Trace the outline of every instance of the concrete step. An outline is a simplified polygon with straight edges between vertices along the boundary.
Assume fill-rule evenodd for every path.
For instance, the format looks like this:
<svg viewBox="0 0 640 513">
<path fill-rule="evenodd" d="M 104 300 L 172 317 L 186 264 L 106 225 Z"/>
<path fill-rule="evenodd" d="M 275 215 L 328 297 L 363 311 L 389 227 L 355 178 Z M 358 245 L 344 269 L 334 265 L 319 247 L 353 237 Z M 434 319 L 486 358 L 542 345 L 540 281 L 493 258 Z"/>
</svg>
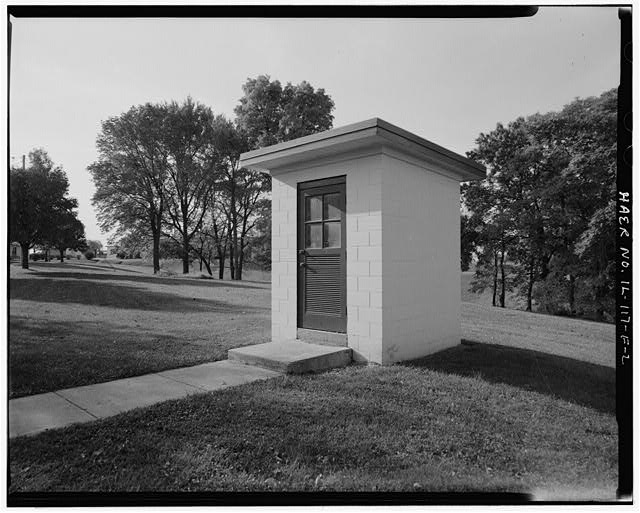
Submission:
<svg viewBox="0 0 640 513">
<path fill-rule="evenodd" d="M 305 343 L 300 341 L 288 341 L 286 342 L 273 342 L 237 348 L 228 351 L 228 359 L 246 364 L 257 366 L 289 374 L 301 374 L 311 372 L 319 372 L 334 368 L 348 366 L 352 360 L 351 348 L 336 347 Z"/>
</svg>

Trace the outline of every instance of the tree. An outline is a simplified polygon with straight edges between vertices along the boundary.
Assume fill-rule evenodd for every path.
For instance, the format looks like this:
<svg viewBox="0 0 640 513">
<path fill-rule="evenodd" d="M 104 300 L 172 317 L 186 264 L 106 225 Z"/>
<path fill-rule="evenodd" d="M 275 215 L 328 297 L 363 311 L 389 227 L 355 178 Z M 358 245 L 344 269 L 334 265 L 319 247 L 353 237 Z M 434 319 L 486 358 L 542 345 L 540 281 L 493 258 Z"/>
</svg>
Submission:
<svg viewBox="0 0 640 513">
<path fill-rule="evenodd" d="M 476 232 L 475 239 L 475 251 L 478 257 L 474 278 L 472 285 L 474 291 L 481 291 L 490 286 L 492 290 L 492 305 L 505 307 L 506 292 L 510 287 L 506 263 L 507 254 L 514 235 L 507 199 L 501 191 L 495 176 L 490 167 L 487 179 L 481 182 L 471 182 L 463 185 L 461 189 L 463 201 L 470 214 L 467 228 Z"/>
<path fill-rule="evenodd" d="M 167 178 L 168 156 L 162 143 L 166 128 L 167 106 L 148 104 L 133 107 L 127 112 L 104 121 L 97 139 L 99 159 L 88 167 L 93 179 L 96 189 L 92 202 L 98 211 L 98 220 L 103 231 L 114 229 L 122 236 L 130 232 L 143 231 L 151 235 L 154 273 L 160 272 L 159 247 L 163 224 L 165 184 Z"/>
<path fill-rule="evenodd" d="M 98 256 L 102 250 L 103 246 L 101 242 L 96 240 L 87 240 L 86 243 L 88 249 L 92 251 L 95 256 Z"/>
<path fill-rule="evenodd" d="M 581 263 L 581 269 L 578 275 L 582 280 L 584 285 L 583 290 L 577 294 L 577 301 L 582 307 L 585 314 L 599 321 L 605 320 L 611 322 L 615 319 L 616 250 L 615 234 L 618 229 L 616 222 L 616 202 L 613 198 L 604 206 L 596 210 L 589 220 L 588 226 L 576 242 L 575 251 Z"/>
<path fill-rule="evenodd" d="M 207 224 L 203 224 L 202 228 L 197 232 L 193 239 L 192 246 L 192 250 L 198 257 L 200 264 L 200 271 L 202 271 L 203 264 L 204 265 L 208 274 L 212 277 L 213 273 L 211 267 L 213 259 L 216 257 L 217 253 L 213 235 L 211 231 L 211 225 Z"/>
<path fill-rule="evenodd" d="M 332 128 L 334 103 L 330 97 L 325 93 L 324 89 L 315 90 L 308 82 L 304 81 L 295 86 L 289 82 L 282 91 L 281 102 L 282 114 L 279 121 L 277 140 L 281 142 L 305 136 Z"/>
<path fill-rule="evenodd" d="M 77 214 L 72 211 L 63 211 L 55 214 L 55 224 L 48 237 L 50 245 L 58 250 L 60 262 L 64 262 L 64 251 L 68 249 L 83 251 L 89 248 L 85 239 L 85 231 L 83 223 L 77 218 Z"/>
<path fill-rule="evenodd" d="M 332 128 L 334 103 L 322 88 L 316 90 L 306 80 L 297 85 L 288 84 L 283 88 L 278 80 L 271 81 L 269 76 L 262 75 L 247 81 L 243 86 L 244 95 L 234 110 L 237 116 L 235 127 L 228 123 L 215 146 L 221 150 L 225 166 L 221 183 L 222 197 L 221 207 L 226 216 L 230 267 L 232 279 L 241 279 L 246 248 L 253 242 L 252 231 L 270 208 L 269 192 L 272 183 L 269 175 L 238 167 L 240 153 L 249 150 L 312 134 Z"/>
<path fill-rule="evenodd" d="M 220 149 L 213 146 L 216 127 L 228 123 L 222 116 L 215 118 L 211 109 L 188 98 L 183 104 L 172 102 L 166 106 L 166 115 L 161 136 L 161 143 L 166 155 L 167 177 L 164 191 L 167 224 L 174 230 L 165 232 L 169 236 L 180 240 L 182 246 L 183 274 L 189 274 L 189 256 L 192 238 L 199 232 L 209 207 L 219 168 Z"/>
<path fill-rule="evenodd" d="M 232 280 L 241 280 L 247 237 L 255 224 L 258 211 L 258 203 L 270 187 L 270 177 L 263 173 L 253 171 L 239 166 L 240 154 L 249 149 L 248 137 L 246 133 L 228 121 L 218 125 L 214 144 L 221 158 L 221 173 L 218 185 L 220 200 L 218 205 L 223 214 L 226 221 L 226 233 L 228 242 L 230 271 Z M 225 263 L 220 261 L 221 266 Z"/>
<path fill-rule="evenodd" d="M 599 230 L 601 215 L 615 197 L 617 106 L 617 92 L 614 88 L 598 97 L 574 100 L 559 112 L 533 116 L 530 120 L 532 131 L 541 143 L 542 162 L 548 167 L 542 198 L 556 249 L 545 285 L 556 284 L 551 288 L 560 291 L 560 304 L 557 308 L 564 313 L 600 319 L 606 317 L 613 318 L 613 282 L 607 268 L 592 252 L 582 252 L 578 242 L 590 239 L 600 247 L 612 247 L 615 230 L 606 233 Z M 596 240 L 586 234 L 591 231 Z M 609 253 L 610 264 L 613 258 Z"/>
<path fill-rule="evenodd" d="M 125 235 L 110 238 L 109 243 L 115 248 L 110 252 L 120 258 L 137 258 L 137 255 L 146 254 L 153 254 L 153 250 L 152 246 L 153 242 L 148 229 L 141 223 L 139 227 L 130 229 Z M 159 255 L 161 259 L 163 257 L 161 248 L 162 242 L 160 242 L 160 250 Z"/>
<path fill-rule="evenodd" d="M 332 128 L 334 103 L 322 88 L 315 90 L 306 80 L 297 85 L 288 84 L 283 88 L 278 80 L 271 81 L 269 75 L 261 75 L 254 79 L 249 78 L 243 86 L 244 94 L 235 110 L 238 126 L 245 131 L 251 149 L 266 146 L 304 136 Z"/>
<path fill-rule="evenodd" d="M 501 234 L 499 266 L 501 279 L 500 305 L 504 307 L 505 283 L 509 277 L 513 283 L 520 284 L 520 292 L 527 294 L 527 310 L 531 310 L 533 285 L 539 278 L 539 269 L 543 276 L 550 257 L 551 249 L 545 246 L 545 226 L 541 206 L 539 182 L 542 180 L 544 168 L 541 164 L 540 148 L 532 137 L 528 122 L 523 118 L 518 118 L 506 127 L 500 124 L 490 134 L 481 134 L 477 141 L 477 148 L 468 154 L 473 158 L 485 164 L 488 168 L 487 189 L 490 195 L 484 198 L 484 209 L 498 208 L 501 215 L 496 219 L 485 218 L 483 224 L 476 224 L 480 231 L 496 232 Z M 504 261 L 507 255 L 510 272 L 506 273 Z M 486 223 L 495 224 L 490 227 Z"/>
<path fill-rule="evenodd" d="M 460 236 L 461 244 L 461 269 L 463 272 L 469 270 L 470 264 L 472 259 L 474 247 L 477 240 L 477 233 L 471 226 L 470 217 L 466 215 L 461 215 L 460 222 L 460 228 L 461 232 Z"/>
<path fill-rule="evenodd" d="M 249 238 L 247 246 L 248 260 L 266 270 L 271 270 L 271 207 L 270 203 L 266 198 L 261 204 L 260 213 L 258 214 L 254 229 L 254 234 Z"/>
<path fill-rule="evenodd" d="M 240 100 L 240 104 L 234 108 L 237 125 L 242 127 L 248 139 L 248 144 L 252 149 L 271 145 L 278 142 L 279 127 L 282 114 L 282 86 L 278 80 L 271 82 L 269 76 L 262 75 L 254 79 L 249 78 L 242 87 L 244 94 Z"/>
<path fill-rule="evenodd" d="M 229 223 L 225 215 L 221 200 L 212 201 L 212 206 L 210 210 L 210 219 L 209 230 L 216 253 L 216 258 L 219 266 L 218 273 L 218 278 L 223 280 L 226 259 L 229 245 Z"/>
<path fill-rule="evenodd" d="M 55 166 L 46 151 L 42 149 L 34 149 L 29 154 L 29 166 L 24 169 L 12 168 L 10 172 L 10 195 L 9 234 L 10 240 L 20 243 L 22 254 L 22 268 L 28 269 L 28 251 L 37 244 L 45 243 L 49 238 L 52 231 L 55 227 L 55 213 L 70 211 L 77 206 L 76 200 L 68 196 L 69 183 L 65 172 L 61 167 Z"/>
<path fill-rule="evenodd" d="M 493 132 L 479 135 L 476 148 L 468 155 L 488 166 L 488 177 L 484 182 L 463 187 L 465 206 L 471 212 L 470 224 L 477 233 L 475 251 L 480 254 L 491 246 L 488 242 L 490 236 L 502 238 L 499 259 L 492 259 L 500 268 L 504 287 L 505 279 L 517 284 L 519 294 L 526 297 L 527 310 L 532 310 L 533 298 L 537 299 L 540 309 L 555 314 L 577 315 L 600 319 L 613 318 L 614 225 L 604 221 L 612 211 L 615 191 L 617 94 L 613 89 L 597 98 L 577 99 L 559 111 L 519 118 L 506 126 L 499 124 Z M 479 258 L 480 265 L 476 272 L 478 280 L 486 279 L 487 274 L 482 267 L 491 267 L 491 258 Z"/>
</svg>

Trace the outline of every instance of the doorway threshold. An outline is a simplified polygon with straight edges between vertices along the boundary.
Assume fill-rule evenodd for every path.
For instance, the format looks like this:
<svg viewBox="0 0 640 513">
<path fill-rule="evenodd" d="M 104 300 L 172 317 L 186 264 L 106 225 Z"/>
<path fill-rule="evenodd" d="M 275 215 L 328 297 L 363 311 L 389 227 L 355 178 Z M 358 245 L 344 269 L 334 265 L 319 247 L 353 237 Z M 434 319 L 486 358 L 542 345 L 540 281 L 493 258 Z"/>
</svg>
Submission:
<svg viewBox="0 0 640 513">
<path fill-rule="evenodd" d="M 348 345 L 347 333 L 342 333 L 302 328 L 297 328 L 297 339 L 304 342 L 315 344 L 342 347 L 347 347 Z"/>
</svg>

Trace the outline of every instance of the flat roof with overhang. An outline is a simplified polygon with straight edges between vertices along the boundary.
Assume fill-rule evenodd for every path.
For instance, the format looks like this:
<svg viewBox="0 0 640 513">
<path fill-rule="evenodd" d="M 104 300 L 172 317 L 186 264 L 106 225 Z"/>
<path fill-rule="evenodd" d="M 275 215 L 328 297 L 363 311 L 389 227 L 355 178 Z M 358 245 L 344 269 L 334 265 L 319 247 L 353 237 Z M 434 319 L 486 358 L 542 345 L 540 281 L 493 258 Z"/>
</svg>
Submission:
<svg viewBox="0 0 640 513">
<path fill-rule="evenodd" d="M 382 151 L 386 149 L 399 152 L 427 162 L 446 171 L 461 181 L 484 179 L 486 175 L 485 167 L 472 160 L 398 127 L 379 118 L 373 118 L 367 120 L 244 153 L 241 155 L 240 166 L 276 174 L 280 170 L 323 158 L 338 156 L 359 151 L 373 150 Z"/>
</svg>

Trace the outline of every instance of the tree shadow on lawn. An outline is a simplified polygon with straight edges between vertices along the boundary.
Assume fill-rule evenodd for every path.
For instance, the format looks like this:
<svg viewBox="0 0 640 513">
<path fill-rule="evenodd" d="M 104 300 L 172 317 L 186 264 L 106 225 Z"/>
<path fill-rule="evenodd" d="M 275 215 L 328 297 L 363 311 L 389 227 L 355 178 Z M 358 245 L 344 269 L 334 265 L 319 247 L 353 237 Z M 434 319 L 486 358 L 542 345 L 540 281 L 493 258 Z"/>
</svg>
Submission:
<svg viewBox="0 0 640 513">
<path fill-rule="evenodd" d="M 34 271 L 29 276 L 64 279 L 82 279 L 112 281 L 127 281 L 156 284 L 171 285 L 193 285 L 211 287 L 233 287 L 250 289 L 265 290 L 270 283 L 264 282 L 265 286 L 251 285 L 243 282 L 195 278 L 185 278 L 181 276 L 177 276 L 174 278 L 164 278 L 152 275 L 105 274 L 90 272 L 78 272 Z M 75 266 L 80 269 L 85 269 L 81 266 Z M 108 270 L 108 268 L 103 268 L 100 270 Z"/>
<path fill-rule="evenodd" d="M 140 270 L 130 269 L 131 266 L 123 267 L 115 265 L 111 263 L 103 264 L 102 265 L 96 262 L 77 263 L 75 259 L 69 259 L 62 263 L 58 261 L 54 261 L 46 262 L 42 261 L 30 262 L 29 270 L 37 273 L 40 268 L 40 270 L 53 269 L 76 269 L 85 270 L 116 271 L 129 272 L 137 274 L 145 274 L 145 272 Z"/>
<path fill-rule="evenodd" d="M 124 267 L 110 263 L 103 264 L 94 262 L 90 263 L 80 264 L 69 262 L 61 263 L 57 262 L 52 264 L 50 263 L 47 265 L 56 269 L 67 269 L 70 267 L 74 269 L 86 270 L 87 269 L 103 271 L 115 271 L 128 272 L 134 274 L 146 274 L 145 271 L 137 270 L 131 266 Z"/>
<path fill-rule="evenodd" d="M 615 369 L 608 367 L 541 352 L 492 344 L 472 343 L 469 345 L 463 344 L 405 364 L 409 366 L 422 367 L 441 372 L 479 378 L 492 383 L 501 383 L 555 397 L 605 413 L 615 415 L 616 408 Z"/>
<path fill-rule="evenodd" d="M 12 316 L 9 320 L 9 393 L 11 398 L 118 379 L 224 359 L 228 349 L 247 343 L 264 342 L 261 332 L 253 333 L 250 328 L 239 332 L 239 338 L 213 333 L 209 335 L 203 330 L 185 336 L 167 332 L 160 326 L 155 330 L 139 329 L 135 326 L 124 326 L 104 321 L 79 320 L 75 321 L 57 321 Z"/>
<path fill-rule="evenodd" d="M 11 278 L 9 286 L 9 298 L 15 300 L 23 300 L 47 303 L 72 303 L 84 305 L 110 307 L 122 309 L 181 312 L 216 312 L 235 313 L 264 310 L 267 308 L 248 305 L 240 305 L 212 299 L 192 298 L 176 295 L 151 291 L 144 288 L 95 282 L 91 280 L 83 279 L 70 280 L 62 282 L 57 279 L 45 278 L 29 279 Z M 80 275 L 88 279 L 87 275 Z"/>
</svg>

